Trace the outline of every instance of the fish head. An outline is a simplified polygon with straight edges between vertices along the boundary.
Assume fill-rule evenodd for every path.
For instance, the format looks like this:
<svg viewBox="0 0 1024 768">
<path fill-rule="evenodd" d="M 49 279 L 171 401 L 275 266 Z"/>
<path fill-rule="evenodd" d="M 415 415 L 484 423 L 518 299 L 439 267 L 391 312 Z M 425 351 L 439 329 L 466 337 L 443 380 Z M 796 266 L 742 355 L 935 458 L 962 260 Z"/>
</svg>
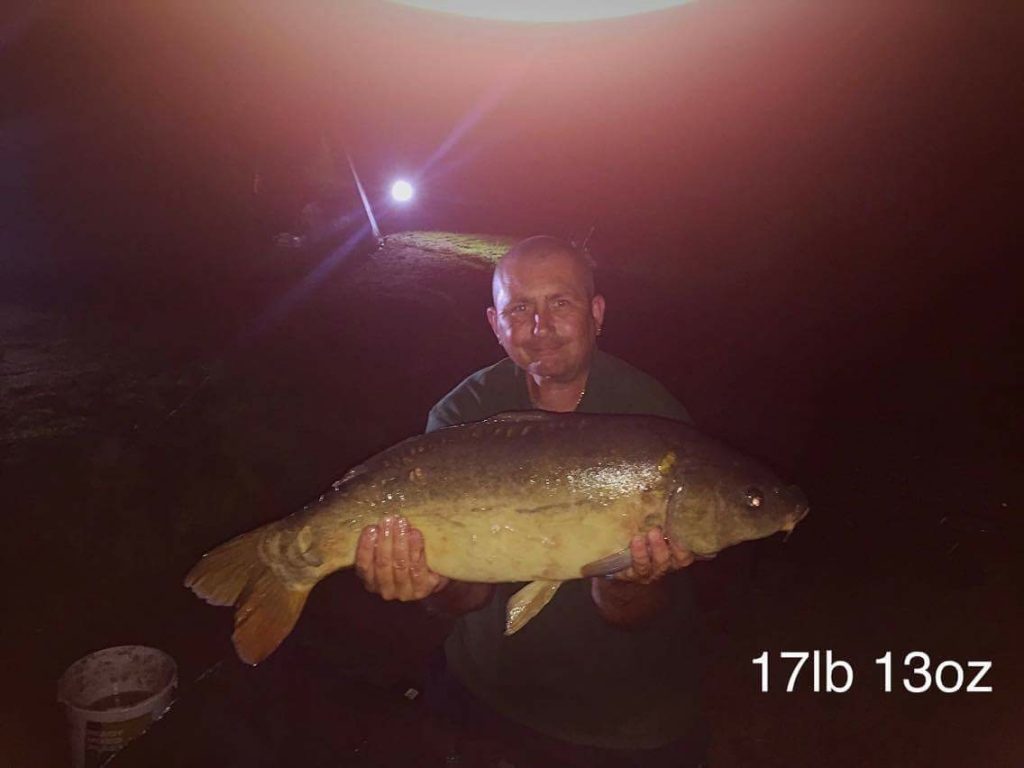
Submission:
<svg viewBox="0 0 1024 768">
<path fill-rule="evenodd" d="M 757 461 L 733 454 L 724 455 L 685 463 L 676 476 L 677 483 L 669 501 L 666 523 L 667 532 L 670 539 L 698 555 L 710 556 L 732 545 L 773 535 L 778 532 L 790 533 L 809 512 L 809 505 L 806 497 L 799 487 L 784 482 Z"/>
</svg>

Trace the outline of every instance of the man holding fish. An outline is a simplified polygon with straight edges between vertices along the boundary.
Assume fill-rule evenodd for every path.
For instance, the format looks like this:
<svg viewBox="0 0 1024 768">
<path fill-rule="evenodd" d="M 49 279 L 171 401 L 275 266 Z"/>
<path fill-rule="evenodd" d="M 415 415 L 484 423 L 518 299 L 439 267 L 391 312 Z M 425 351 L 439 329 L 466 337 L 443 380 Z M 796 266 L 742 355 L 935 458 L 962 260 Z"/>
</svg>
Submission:
<svg viewBox="0 0 1024 768">
<path fill-rule="evenodd" d="M 687 573 L 670 573 L 736 544 L 791 531 L 808 513 L 807 497 L 759 462 L 692 428 L 685 410 L 652 378 L 595 348 L 605 311 L 584 255 L 551 238 L 531 238 L 512 249 L 496 268 L 490 324 L 509 357 L 469 377 L 431 410 L 427 433 L 406 439 L 351 468 L 315 501 L 287 516 L 241 534 L 204 554 L 185 577 L 185 584 L 208 603 L 236 609 L 232 640 L 240 660 L 255 666 L 274 652 L 295 628 L 312 588 L 334 573 L 355 566 L 368 588 L 388 599 L 422 600 L 435 610 L 459 617 L 445 645 L 446 671 L 430 690 L 447 703 L 453 719 L 477 737 L 493 733 L 520 765 L 699 765 L 705 741 L 697 704 L 695 612 Z"/>
<path fill-rule="evenodd" d="M 401 517 L 390 516 L 364 529 L 356 551 L 356 570 L 369 590 L 388 600 L 422 600 L 430 611 L 458 618 L 445 646 L 446 669 L 437 673 L 428 695 L 443 713 L 478 739 L 515 744 L 500 754 L 524 764 L 701 766 L 707 742 L 697 700 L 696 614 L 687 574 L 673 574 L 695 561 L 684 541 L 668 541 L 660 525 L 634 536 L 611 573 L 563 583 L 549 608 L 520 633 L 507 637 L 505 603 L 522 585 L 455 581 L 432 571 L 425 559 L 423 534 Z M 488 324 L 509 357 L 470 376 L 431 409 L 426 431 L 518 411 L 646 414 L 691 423 L 686 410 L 656 380 L 596 348 L 605 315 L 605 299 L 596 293 L 590 257 L 564 241 L 542 236 L 527 239 L 511 249 L 498 264 L 493 277 L 493 306 L 487 309 Z"/>
</svg>

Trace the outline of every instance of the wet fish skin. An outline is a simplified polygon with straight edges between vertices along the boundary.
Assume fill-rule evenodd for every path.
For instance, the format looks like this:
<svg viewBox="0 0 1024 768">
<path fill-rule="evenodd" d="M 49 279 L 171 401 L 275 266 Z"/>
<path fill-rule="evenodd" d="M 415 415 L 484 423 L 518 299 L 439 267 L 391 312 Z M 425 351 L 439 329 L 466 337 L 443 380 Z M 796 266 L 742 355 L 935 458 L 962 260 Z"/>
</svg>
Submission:
<svg viewBox="0 0 1024 768">
<path fill-rule="evenodd" d="M 401 515 L 422 532 L 427 560 L 432 570 L 457 580 L 484 582 L 545 582 L 522 590 L 509 601 L 509 632 L 517 631 L 550 600 L 560 582 L 628 567 L 628 541 L 637 533 L 662 525 L 669 538 L 701 556 L 711 556 L 728 546 L 793 528 L 808 510 L 800 489 L 785 485 L 765 467 L 682 423 L 656 417 L 559 414 L 536 411 L 502 414 L 478 423 L 451 427 L 403 441 L 351 470 L 316 502 L 294 514 L 240 536 L 206 554 L 186 577 L 186 585 L 213 605 L 237 605 L 234 642 L 241 659 L 256 664 L 274 650 L 292 629 L 312 586 L 331 573 L 353 565 L 357 541 L 363 528 L 389 515 Z"/>
</svg>

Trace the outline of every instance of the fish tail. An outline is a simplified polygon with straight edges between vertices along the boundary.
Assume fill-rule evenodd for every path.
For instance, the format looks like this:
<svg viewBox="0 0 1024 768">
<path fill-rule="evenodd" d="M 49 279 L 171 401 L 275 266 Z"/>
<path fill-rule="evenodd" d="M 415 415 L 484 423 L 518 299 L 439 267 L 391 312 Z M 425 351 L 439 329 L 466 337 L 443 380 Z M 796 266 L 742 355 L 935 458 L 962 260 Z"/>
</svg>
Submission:
<svg viewBox="0 0 1024 768">
<path fill-rule="evenodd" d="M 234 538 L 203 556 L 185 577 L 185 585 L 207 602 L 219 606 L 237 606 L 232 640 L 239 657 L 248 664 L 258 664 L 273 652 L 294 628 L 313 584 L 295 585 L 284 582 L 260 557 L 260 546 L 265 530 L 261 528 Z"/>
</svg>

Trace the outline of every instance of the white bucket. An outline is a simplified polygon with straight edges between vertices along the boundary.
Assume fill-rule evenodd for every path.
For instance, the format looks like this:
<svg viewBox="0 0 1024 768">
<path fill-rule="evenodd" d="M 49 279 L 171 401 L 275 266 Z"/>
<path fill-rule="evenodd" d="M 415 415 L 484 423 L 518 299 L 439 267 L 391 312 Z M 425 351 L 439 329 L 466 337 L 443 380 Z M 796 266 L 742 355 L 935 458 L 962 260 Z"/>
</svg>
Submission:
<svg viewBox="0 0 1024 768">
<path fill-rule="evenodd" d="M 168 654 L 154 648 L 130 645 L 103 649 L 79 659 L 66 670 L 58 684 L 58 700 L 66 705 L 70 727 L 72 768 L 94 768 L 103 764 L 130 741 L 142 733 L 170 707 L 177 682 L 176 664 Z"/>
</svg>

